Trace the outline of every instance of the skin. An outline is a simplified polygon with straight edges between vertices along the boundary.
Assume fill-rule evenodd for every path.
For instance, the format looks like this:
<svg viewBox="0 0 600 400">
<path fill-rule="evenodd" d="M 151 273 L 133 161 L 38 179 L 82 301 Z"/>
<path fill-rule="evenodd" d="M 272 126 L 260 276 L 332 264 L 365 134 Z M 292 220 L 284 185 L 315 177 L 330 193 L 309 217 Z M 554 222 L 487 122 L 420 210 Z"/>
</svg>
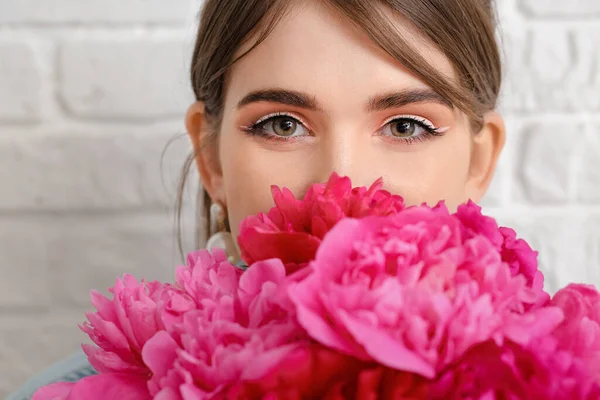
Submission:
<svg viewBox="0 0 600 400">
<path fill-rule="evenodd" d="M 273 205 L 270 189 L 272 184 L 289 188 L 301 197 L 312 183 L 326 181 L 333 171 L 351 178 L 354 186 L 369 185 L 381 176 L 386 190 L 403 196 L 407 204 L 434 204 L 443 199 L 451 209 L 470 199 L 477 202 L 483 197 L 492 178 L 504 141 L 505 130 L 502 119 L 495 111 L 484 115 L 484 127 L 478 132 L 473 132 L 466 114 L 442 102 L 429 87 L 410 73 L 339 15 L 319 4 L 309 2 L 289 13 L 266 40 L 234 66 L 230 72 L 226 89 L 224 113 L 216 146 L 199 147 L 202 137 L 211 133 L 204 117 L 204 105 L 199 102 L 190 106 L 186 120 L 187 130 L 198 153 L 197 162 L 202 181 L 212 199 L 226 208 L 234 237 L 238 235 L 239 222 L 248 215 L 267 210 Z M 397 27 L 410 38 L 409 42 L 449 79 L 457 79 L 449 60 L 432 45 L 428 45 L 415 29 L 400 20 Z M 381 109 L 370 109 L 375 100 L 391 96 L 401 100 L 413 91 L 419 94 L 422 101 Z M 274 112 L 287 114 L 264 127 L 268 137 L 249 135 L 246 128 Z M 420 136 L 426 131 L 413 121 L 404 119 L 391 124 L 386 123 L 397 116 L 410 116 L 431 124 L 443 135 Z M 311 103 L 311 108 L 283 103 L 300 93 Z M 264 98 L 279 90 L 288 91 L 295 95 L 269 100 Z M 290 140 L 281 140 L 281 133 L 293 135 Z M 263 91 L 271 91 L 257 95 L 253 99 L 246 96 Z"/>
</svg>

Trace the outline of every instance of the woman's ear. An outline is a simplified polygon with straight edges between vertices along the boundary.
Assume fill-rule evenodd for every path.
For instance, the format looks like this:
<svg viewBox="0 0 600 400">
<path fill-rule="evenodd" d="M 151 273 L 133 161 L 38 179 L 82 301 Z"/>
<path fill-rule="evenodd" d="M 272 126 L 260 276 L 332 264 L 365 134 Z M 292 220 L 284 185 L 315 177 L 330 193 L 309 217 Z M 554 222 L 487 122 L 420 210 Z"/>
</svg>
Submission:
<svg viewBox="0 0 600 400">
<path fill-rule="evenodd" d="M 473 143 L 469 176 L 466 187 L 468 198 L 476 202 L 480 201 L 487 191 L 494 175 L 499 157 L 505 144 L 505 138 L 506 134 L 504 121 L 501 115 L 494 110 L 485 114 L 483 126 L 479 132 L 473 136 Z"/>
<path fill-rule="evenodd" d="M 211 132 L 206 116 L 204 102 L 194 102 L 188 109 L 185 121 L 187 131 L 192 143 L 196 162 L 203 186 L 208 193 L 212 200 L 226 206 L 225 191 L 224 191 L 222 171 L 218 157 L 218 143 L 215 136 L 217 132 Z"/>
</svg>

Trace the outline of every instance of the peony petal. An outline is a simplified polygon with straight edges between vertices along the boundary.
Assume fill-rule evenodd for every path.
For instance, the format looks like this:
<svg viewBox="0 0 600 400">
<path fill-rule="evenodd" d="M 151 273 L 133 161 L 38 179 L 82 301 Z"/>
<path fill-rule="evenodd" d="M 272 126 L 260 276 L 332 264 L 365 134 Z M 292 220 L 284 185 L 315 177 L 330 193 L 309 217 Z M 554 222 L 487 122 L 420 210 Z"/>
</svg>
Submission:
<svg viewBox="0 0 600 400">
<path fill-rule="evenodd" d="M 149 306 L 140 302 L 135 302 L 128 311 L 129 317 L 129 323 L 132 328 L 136 343 L 141 347 L 145 344 L 147 340 L 153 336 L 159 329 L 157 325 L 155 313 L 156 309 L 156 305 Z"/>
<path fill-rule="evenodd" d="M 286 273 L 283 263 L 278 259 L 271 259 L 273 260 L 260 261 L 251 265 L 240 278 L 239 283 L 239 290 L 246 296 L 256 296 L 261 290 L 264 283 L 269 282 L 280 283 L 285 279 Z"/>
<path fill-rule="evenodd" d="M 106 351 L 93 345 L 83 344 L 82 348 L 84 352 L 88 357 L 89 362 L 99 373 L 126 373 L 143 374 L 146 370 L 143 366 L 135 365 L 125 361 L 118 355 L 114 353 Z"/>
<path fill-rule="evenodd" d="M 102 319 L 115 321 L 117 318 L 116 314 L 114 310 L 113 302 L 101 293 L 93 289 L 90 293 L 90 297 L 92 305 L 98 310 L 98 312 Z"/>
<path fill-rule="evenodd" d="M 301 347 L 304 343 L 300 342 L 280 347 L 270 351 L 262 353 L 255 357 L 251 364 L 246 367 L 240 378 L 243 381 L 254 381 L 259 380 L 271 372 L 290 354 Z"/>
<path fill-rule="evenodd" d="M 336 330 L 329 324 L 317 310 L 319 306 L 313 293 L 318 292 L 318 282 L 321 278 L 317 276 L 318 272 L 313 274 L 300 283 L 290 285 L 288 292 L 291 300 L 296 305 L 297 317 L 299 323 L 313 339 L 328 347 L 332 348 L 347 354 L 354 354 L 352 345 Z"/>
<path fill-rule="evenodd" d="M 148 367 L 155 375 L 162 376 L 166 374 L 171 367 L 176 357 L 176 352 L 179 347 L 173 338 L 166 331 L 160 331 L 147 342 L 142 350 L 142 357 L 145 363 Z"/>
<path fill-rule="evenodd" d="M 38 389 L 34 394 L 31 400 L 66 400 L 72 389 L 75 383 L 69 382 L 58 382 Z"/>
<path fill-rule="evenodd" d="M 550 334 L 561 324 L 565 317 L 561 309 L 557 307 L 546 307 L 518 317 L 512 322 L 508 322 L 502 329 L 507 338 L 519 344 L 525 346 L 532 342 L 531 341 Z"/>
<path fill-rule="evenodd" d="M 169 387 L 165 388 L 155 395 L 154 394 L 153 400 L 180 400 L 185 399 L 178 391 L 173 388 Z M 197 397 L 198 400 L 202 399 L 202 397 Z"/>
<path fill-rule="evenodd" d="M 107 341 L 110 345 L 115 347 L 115 349 L 124 350 L 128 351 L 130 348 L 128 340 L 119 327 L 114 322 L 103 320 L 97 313 L 88 313 L 87 316 L 96 333 L 102 338 L 100 339 Z M 95 342 L 101 346 L 103 344 Z"/>
<path fill-rule="evenodd" d="M 218 266 L 214 269 L 209 272 L 210 282 L 211 285 L 217 288 L 225 293 L 233 293 L 237 290 L 239 283 L 239 278 L 241 271 L 240 269 L 230 264 L 228 261 L 217 263 Z"/>
<path fill-rule="evenodd" d="M 192 384 L 185 384 L 180 387 L 181 396 L 182 400 L 197 400 L 214 399 L 215 397 L 211 393 L 207 393 L 198 388 Z M 152 400 L 161 400 L 156 398 Z M 169 398 L 164 400 L 170 400 Z"/>
<path fill-rule="evenodd" d="M 372 225 L 381 225 L 383 221 L 377 219 L 377 217 L 371 217 L 361 220 L 357 220 L 348 218 L 341 221 L 327 234 L 322 244 L 318 249 L 313 267 L 316 270 L 323 269 L 329 275 L 335 277 L 340 271 L 331 271 L 332 266 L 341 269 L 344 265 L 340 261 L 348 258 L 353 250 L 351 243 L 358 242 L 364 238 Z"/>
<path fill-rule="evenodd" d="M 312 260 L 320 244 L 319 239 L 307 233 L 301 232 L 270 232 L 260 231 L 258 228 L 252 227 L 241 232 L 238 240 L 244 261 L 251 264 L 257 261 L 273 258 L 277 258 L 286 264 L 290 263 L 295 264 L 306 262 Z"/>
<path fill-rule="evenodd" d="M 432 378 L 436 375 L 434 367 L 425 361 L 419 356 L 412 351 L 406 348 L 403 344 L 389 336 L 386 332 L 369 325 L 351 315 L 344 311 L 341 311 L 339 316 L 354 339 L 363 346 L 368 354 L 376 361 L 391 368 L 403 371 L 411 372 L 419 374 L 427 378 Z"/>
</svg>

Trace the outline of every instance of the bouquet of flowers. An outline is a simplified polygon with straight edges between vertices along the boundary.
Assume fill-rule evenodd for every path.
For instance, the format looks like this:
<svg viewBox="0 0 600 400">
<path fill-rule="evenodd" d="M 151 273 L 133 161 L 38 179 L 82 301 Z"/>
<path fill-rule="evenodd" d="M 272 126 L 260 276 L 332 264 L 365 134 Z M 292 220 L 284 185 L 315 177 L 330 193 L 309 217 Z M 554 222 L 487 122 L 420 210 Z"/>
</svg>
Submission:
<svg viewBox="0 0 600 400">
<path fill-rule="evenodd" d="M 73 383 L 56 383 L 38 390 L 33 400 L 68 399 L 124 400 L 266 399 L 600 399 L 600 293 L 591 286 L 572 284 L 551 296 L 543 290 L 543 276 L 537 267 L 537 254 L 510 229 L 500 227 L 471 202 L 451 214 L 442 202 L 434 207 L 423 206 L 405 207 L 401 198 L 381 190 L 382 182 L 377 180 L 370 188 L 352 188 L 350 179 L 333 175 L 327 183 L 314 185 L 303 199 L 297 199 L 286 189 L 273 188 L 275 207 L 265 214 L 250 217 L 242 223 L 239 243 L 247 269 L 228 264 L 224 252 L 203 250 L 188 254 L 187 265 L 177 268 L 175 283 L 139 282 L 128 274 L 115 282 L 110 299 L 94 291 L 90 297 L 97 311 L 88 314 L 82 328 L 96 344 L 82 346 L 97 374 Z"/>
</svg>

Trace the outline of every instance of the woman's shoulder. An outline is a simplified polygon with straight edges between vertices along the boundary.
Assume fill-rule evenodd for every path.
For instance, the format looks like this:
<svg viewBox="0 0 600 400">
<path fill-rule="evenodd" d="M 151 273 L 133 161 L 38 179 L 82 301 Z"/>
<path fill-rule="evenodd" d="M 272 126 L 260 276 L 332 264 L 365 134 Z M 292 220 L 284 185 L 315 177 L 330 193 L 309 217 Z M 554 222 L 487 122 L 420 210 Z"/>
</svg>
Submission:
<svg viewBox="0 0 600 400">
<path fill-rule="evenodd" d="M 75 382 L 87 376 L 96 374 L 94 368 L 88 363 L 86 355 L 82 352 L 78 352 L 63 360 L 59 361 L 40 373 L 30 379 L 20 388 L 15 392 L 8 396 L 7 400 L 30 400 L 35 391 L 41 387 L 56 382 L 64 381 L 69 382 Z"/>
</svg>

